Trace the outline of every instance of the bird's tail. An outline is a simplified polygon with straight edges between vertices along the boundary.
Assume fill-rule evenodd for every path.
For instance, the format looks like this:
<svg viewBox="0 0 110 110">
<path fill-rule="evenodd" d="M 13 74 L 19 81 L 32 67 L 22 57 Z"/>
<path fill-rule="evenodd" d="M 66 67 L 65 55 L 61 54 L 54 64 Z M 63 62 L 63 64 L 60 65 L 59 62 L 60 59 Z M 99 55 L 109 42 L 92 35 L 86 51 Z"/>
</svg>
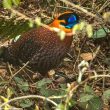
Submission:
<svg viewBox="0 0 110 110">
<path fill-rule="evenodd" d="M 5 56 L 8 51 L 7 47 L 3 46 L 1 47 L 0 48 L 0 58 L 5 58 Z"/>
<path fill-rule="evenodd" d="M 3 59 L 4 62 L 8 62 L 12 64 L 17 65 L 18 63 L 17 59 L 15 58 L 13 58 L 15 57 L 11 55 L 9 51 L 8 47 L 3 46 L 3 47 L 0 48 L 0 58 Z"/>
</svg>

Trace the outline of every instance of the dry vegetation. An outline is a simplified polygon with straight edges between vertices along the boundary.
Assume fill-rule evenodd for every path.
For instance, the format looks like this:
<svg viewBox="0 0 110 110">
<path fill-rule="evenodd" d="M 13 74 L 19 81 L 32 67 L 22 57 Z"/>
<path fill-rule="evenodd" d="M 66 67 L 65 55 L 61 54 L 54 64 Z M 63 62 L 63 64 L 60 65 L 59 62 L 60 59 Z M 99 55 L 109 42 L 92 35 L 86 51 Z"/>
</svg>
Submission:
<svg viewBox="0 0 110 110">
<path fill-rule="evenodd" d="M 0 60 L 0 108 L 5 103 L 6 110 L 17 108 L 23 108 L 26 110 L 84 110 L 110 110 L 110 29 L 110 13 L 107 14 L 107 18 L 102 16 L 106 15 L 106 12 L 110 12 L 110 0 L 68 0 L 68 3 L 64 0 L 22 0 L 19 6 L 15 6 L 11 9 L 3 9 L 2 4 L 0 7 L 0 33 L 1 45 L 7 45 L 7 42 L 10 42 L 10 39 L 15 37 L 23 32 L 28 30 L 33 27 L 33 20 L 37 17 L 41 18 L 42 23 L 47 24 L 56 16 L 66 10 L 74 11 L 80 16 L 80 20 L 84 21 L 93 26 L 93 30 L 96 34 L 90 38 L 88 36 L 85 30 L 79 31 L 73 39 L 73 43 L 69 52 L 67 56 L 64 60 L 59 66 L 59 67 L 55 69 L 56 75 L 53 70 L 51 73 L 50 78 L 40 78 L 39 74 L 34 72 L 24 64 L 24 66 L 19 66 L 15 67 L 8 63 L 3 62 L 2 57 Z M 83 73 L 82 77 L 80 77 L 80 73 Z M 11 103 L 7 104 L 9 100 Z M 79 79 L 79 83 L 77 82 Z"/>
</svg>

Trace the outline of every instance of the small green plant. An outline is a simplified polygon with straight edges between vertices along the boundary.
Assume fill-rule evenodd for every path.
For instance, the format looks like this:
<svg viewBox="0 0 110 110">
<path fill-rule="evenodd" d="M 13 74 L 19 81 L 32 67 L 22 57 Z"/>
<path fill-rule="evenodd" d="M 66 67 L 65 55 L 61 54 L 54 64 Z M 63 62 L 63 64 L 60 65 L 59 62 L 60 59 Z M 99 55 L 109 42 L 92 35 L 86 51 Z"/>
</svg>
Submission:
<svg viewBox="0 0 110 110">
<path fill-rule="evenodd" d="M 21 0 L 3 0 L 3 4 L 4 8 L 10 9 L 10 7 L 11 9 L 13 5 L 18 6 L 19 5 Z"/>
</svg>

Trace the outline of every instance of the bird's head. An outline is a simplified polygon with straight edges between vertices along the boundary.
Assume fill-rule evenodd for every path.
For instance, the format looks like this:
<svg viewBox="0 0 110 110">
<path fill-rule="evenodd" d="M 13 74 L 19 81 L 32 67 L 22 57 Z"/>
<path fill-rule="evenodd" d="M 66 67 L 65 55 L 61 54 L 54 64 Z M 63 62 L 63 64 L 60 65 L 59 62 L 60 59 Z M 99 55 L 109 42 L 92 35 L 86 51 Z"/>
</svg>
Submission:
<svg viewBox="0 0 110 110">
<path fill-rule="evenodd" d="M 63 13 L 54 19 L 54 21 L 49 25 L 52 27 L 54 27 L 62 30 L 67 33 L 71 33 L 73 29 L 74 26 L 79 23 L 79 19 L 78 15 L 72 12 L 67 12 Z"/>
</svg>

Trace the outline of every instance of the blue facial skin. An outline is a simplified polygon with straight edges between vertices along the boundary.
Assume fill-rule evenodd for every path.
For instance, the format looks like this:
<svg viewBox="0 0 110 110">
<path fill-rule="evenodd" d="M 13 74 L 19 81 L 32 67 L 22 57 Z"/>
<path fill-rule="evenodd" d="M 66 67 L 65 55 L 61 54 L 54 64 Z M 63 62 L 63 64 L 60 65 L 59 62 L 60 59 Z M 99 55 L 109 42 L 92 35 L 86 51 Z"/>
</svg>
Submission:
<svg viewBox="0 0 110 110">
<path fill-rule="evenodd" d="M 65 20 L 65 24 L 64 22 L 60 22 L 61 25 L 68 29 L 72 29 L 74 25 L 77 25 L 75 24 L 79 23 L 79 18 L 77 14 L 73 13 L 66 13 L 64 14 L 58 17 L 60 18 L 57 19 L 61 20 Z"/>
<path fill-rule="evenodd" d="M 69 29 L 73 28 L 74 25 L 78 23 L 78 21 L 75 15 L 71 15 L 68 20 L 67 23 L 68 24 L 63 26 L 66 26 L 64 27 Z"/>
</svg>

